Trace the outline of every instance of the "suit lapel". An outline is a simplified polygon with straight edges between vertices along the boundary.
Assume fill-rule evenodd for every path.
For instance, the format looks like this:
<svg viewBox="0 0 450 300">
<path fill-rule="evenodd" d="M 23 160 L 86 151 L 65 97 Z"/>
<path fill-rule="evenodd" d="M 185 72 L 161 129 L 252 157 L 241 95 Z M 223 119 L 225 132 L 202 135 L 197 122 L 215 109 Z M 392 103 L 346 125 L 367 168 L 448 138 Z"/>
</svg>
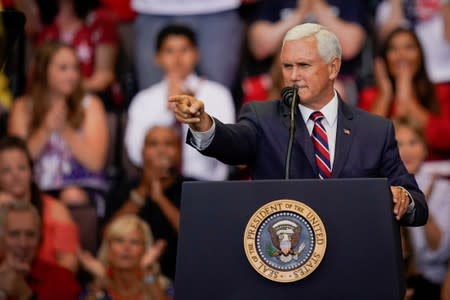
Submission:
<svg viewBox="0 0 450 300">
<path fill-rule="evenodd" d="M 344 103 L 339 96 L 338 118 L 337 123 L 336 140 L 334 161 L 332 171 L 332 178 L 338 178 L 347 159 L 350 148 L 353 141 L 353 137 L 356 132 L 356 128 L 353 121 L 353 114 L 349 106 Z"/>
<path fill-rule="evenodd" d="M 316 177 L 318 177 L 317 168 L 315 160 L 314 147 L 312 143 L 311 137 L 308 132 L 307 128 L 305 124 L 297 105 L 296 118 L 296 123 L 295 140 L 300 147 L 303 151 L 307 159 L 315 173 Z M 282 108 L 281 111 L 283 116 L 282 121 L 288 130 L 290 126 L 290 108 L 282 104 Z"/>
</svg>

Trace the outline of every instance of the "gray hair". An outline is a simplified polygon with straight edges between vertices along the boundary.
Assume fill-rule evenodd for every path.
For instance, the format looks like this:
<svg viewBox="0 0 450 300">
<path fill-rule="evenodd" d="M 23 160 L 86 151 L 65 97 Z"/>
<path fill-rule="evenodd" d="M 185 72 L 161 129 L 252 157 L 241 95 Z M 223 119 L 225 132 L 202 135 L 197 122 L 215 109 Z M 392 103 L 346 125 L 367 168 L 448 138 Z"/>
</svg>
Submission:
<svg viewBox="0 0 450 300">
<path fill-rule="evenodd" d="M 335 34 L 325 27 L 321 25 L 313 23 L 303 23 L 305 24 L 298 25 L 290 29 L 285 35 L 282 46 L 284 47 L 286 41 L 298 40 L 307 37 L 312 36 L 316 38 L 317 44 L 317 48 L 320 56 L 326 63 L 330 63 L 333 58 L 341 59 L 342 49 L 338 39 Z"/>
<path fill-rule="evenodd" d="M 3 237 L 6 225 L 6 221 L 7 217 L 10 212 L 31 212 L 35 218 L 37 222 L 37 229 L 39 236 L 41 233 L 41 219 L 39 215 L 38 211 L 34 205 L 29 202 L 23 201 L 19 201 L 15 200 L 1 206 L 0 207 L 0 238 Z"/>
</svg>

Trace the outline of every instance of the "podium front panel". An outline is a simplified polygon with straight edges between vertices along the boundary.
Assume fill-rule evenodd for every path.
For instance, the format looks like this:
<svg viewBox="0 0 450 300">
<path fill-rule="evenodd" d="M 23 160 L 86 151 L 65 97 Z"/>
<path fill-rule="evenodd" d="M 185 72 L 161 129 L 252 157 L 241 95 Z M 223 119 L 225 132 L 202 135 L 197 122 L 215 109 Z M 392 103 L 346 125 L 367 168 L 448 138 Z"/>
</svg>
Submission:
<svg viewBox="0 0 450 300">
<path fill-rule="evenodd" d="M 390 190 L 386 179 L 330 179 L 326 180 L 272 180 L 250 181 L 208 182 L 192 182 L 183 184 L 183 189 L 175 287 L 175 300 L 210 299 L 293 299 L 380 300 L 401 299 L 404 291 L 402 269 L 401 251 L 398 222 L 394 218 Z M 323 260 L 314 272 L 301 280 L 290 283 L 279 283 L 266 279 L 254 270 L 247 259 L 243 245 L 244 231 L 252 215 L 264 204 L 278 199 L 292 199 L 306 204 L 318 214 L 325 226 L 327 237 L 327 247 Z"/>
</svg>

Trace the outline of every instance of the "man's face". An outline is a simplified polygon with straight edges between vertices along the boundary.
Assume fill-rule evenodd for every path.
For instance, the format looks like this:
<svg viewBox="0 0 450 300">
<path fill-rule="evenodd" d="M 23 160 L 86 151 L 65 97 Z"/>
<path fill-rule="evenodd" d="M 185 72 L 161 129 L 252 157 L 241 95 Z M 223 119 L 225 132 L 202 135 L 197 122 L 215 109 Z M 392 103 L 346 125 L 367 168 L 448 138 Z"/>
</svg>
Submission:
<svg viewBox="0 0 450 300">
<path fill-rule="evenodd" d="M 30 264 L 34 258 L 37 249 L 39 245 L 40 231 L 35 215 L 30 211 L 12 212 L 7 213 L 5 230 L 3 240 L 5 248 L 4 252 L 5 256 L 11 255 L 16 259 L 21 262 Z"/>
<path fill-rule="evenodd" d="M 334 94 L 333 86 L 339 70 L 340 65 L 340 61 L 337 57 L 328 64 L 323 60 L 319 54 L 315 37 L 306 37 L 304 38 L 285 42 L 284 46 L 281 52 L 280 59 L 284 86 L 291 86 L 295 83 L 298 87 L 298 94 L 303 105 L 316 110 L 320 109 L 330 101 Z"/>
<path fill-rule="evenodd" d="M 180 142 L 178 136 L 172 128 L 155 127 L 146 135 L 144 143 L 143 156 L 144 168 L 155 170 L 155 169 L 160 170 L 161 174 L 166 174 L 166 176 L 178 168 L 181 159 Z"/>
<path fill-rule="evenodd" d="M 156 61 L 162 69 L 167 77 L 180 80 L 184 80 L 189 74 L 193 72 L 198 61 L 198 51 L 187 37 L 180 35 L 169 35 L 163 42 L 161 48 L 156 55 Z"/>
</svg>

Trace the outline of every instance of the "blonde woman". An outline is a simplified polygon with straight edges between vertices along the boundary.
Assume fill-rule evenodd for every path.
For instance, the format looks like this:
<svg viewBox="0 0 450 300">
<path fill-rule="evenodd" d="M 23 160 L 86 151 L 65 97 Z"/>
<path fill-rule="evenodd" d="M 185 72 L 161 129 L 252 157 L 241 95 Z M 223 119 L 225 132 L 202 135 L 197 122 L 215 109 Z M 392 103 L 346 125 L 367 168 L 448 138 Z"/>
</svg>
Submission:
<svg viewBox="0 0 450 300">
<path fill-rule="evenodd" d="M 163 284 L 163 280 L 159 275 L 159 267 L 157 260 L 163 251 L 165 246 L 165 242 L 161 241 L 154 243 L 149 226 L 137 216 L 133 215 L 124 215 L 114 219 L 106 228 L 101 246 L 98 254 L 98 258 L 96 259 L 86 252 L 81 252 L 79 256 L 81 263 L 87 271 L 91 273 L 95 278 L 93 285 L 80 299 L 124 300 L 125 299 L 131 300 L 136 299 L 142 300 L 146 299 L 157 300 L 163 300 L 168 299 L 162 288 Z"/>
</svg>

